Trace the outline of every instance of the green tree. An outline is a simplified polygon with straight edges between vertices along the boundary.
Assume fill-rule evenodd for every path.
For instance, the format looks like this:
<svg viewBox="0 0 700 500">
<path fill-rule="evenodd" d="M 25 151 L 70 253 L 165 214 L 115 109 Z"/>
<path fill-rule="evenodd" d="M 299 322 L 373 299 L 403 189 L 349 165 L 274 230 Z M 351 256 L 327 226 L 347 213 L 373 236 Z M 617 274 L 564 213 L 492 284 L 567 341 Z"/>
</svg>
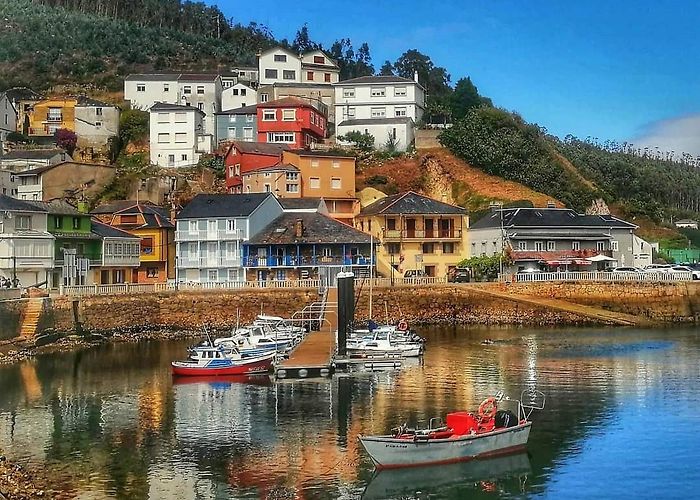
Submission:
<svg viewBox="0 0 700 500">
<path fill-rule="evenodd" d="M 141 141 L 148 137 L 149 131 L 149 113 L 144 111 L 133 109 L 129 109 L 122 112 L 120 116 L 120 128 L 119 132 L 120 148 L 123 150 L 130 143 Z"/>
<path fill-rule="evenodd" d="M 430 121 L 447 121 L 445 114 L 449 109 L 449 101 L 452 90 L 450 86 L 450 76 L 444 67 L 435 66 L 431 58 L 415 49 L 411 49 L 403 53 L 394 64 L 396 75 L 413 80 L 415 72 L 417 72 L 419 82 L 427 91 L 426 112 Z"/>
<path fill-rule="evenodd" d="M 380 69 L 379 74 L 379 75 L 386 76 L 393 76 L 394 74 L 394 67 L 392 63 L 388 60 L 386 60 Z"/>
<path fill-rule="evenodd" d="M 471 78 L 468 77 L 459 79 L 450 98 L 450 110 L 453 119 L 457 120 L 463 118 L 470 109 L 478 107 L 483 104 L 490 105 L 490 100 L 483 98 L 479 93 L 476 86 L 472 83 Z"/>
<path fill-rule="evenodd" d="M 297 32 L 291 46 L 292 50 L 298 53 L 303 53 L 314 50 L 322 50 L 322 45 L 312 41 L 310 38 L 307 24 L 305 23 Z"/>
<path fill-rule="evenodd" d="M 367 132 L 363 133 L 358 131 L 351 131 L 343 136 L 339 136 L 338 139 L 343 142 L 347 142 L 352 143 L 354 147 L 361 151 L 365 151 L 366 152 L 374 150 L 374 144 L 375 140 L 374 136 Z"/>
</svg>

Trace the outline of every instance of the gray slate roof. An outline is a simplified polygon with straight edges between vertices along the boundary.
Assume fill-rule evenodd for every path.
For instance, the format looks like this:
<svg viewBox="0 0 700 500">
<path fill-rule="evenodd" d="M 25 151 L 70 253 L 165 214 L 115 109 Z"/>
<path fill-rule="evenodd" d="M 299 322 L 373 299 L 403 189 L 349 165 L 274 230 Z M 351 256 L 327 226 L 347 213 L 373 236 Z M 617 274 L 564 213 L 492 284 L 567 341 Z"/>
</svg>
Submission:
<svg viewBox="0 0 700 500">
<path fill-rule="evenodd" d="M 0 157 L 0 160 L 29 159 L 27 160 L 47 160 L 53 158 L 54 156 L 66 153 L 64 150 L 60 149 L 21 149 L 17 150 L 11 151 Z"/>
<path fill-rule="evenodd" d="M 274 196 L 270 193 L 249 193 L 245 194 L 199 194 L 177 215 L 177 219 L 192 219 L 212 217 L 247 217 L 269 197 Z"/>
<path fill-rule="evenodd" d="M 345 120 L 337 126 L 359 126 L 368 125 L 401 124 L 408 124 L 413 122 L 412 118 L 408 117 L 398 117 L 394 118 L 380 118 L 358 119 Z"/>
<path fill-rule="evenodd" d="M 463 208 L 445 203 L 416 193 L 412 191 L 385 197 L 364 208 L 361 212 L 360 216 L 387 214 L 385 215 L 428 214 L 461 215 L 467 215 L 467 210 Z"/>
<path fill-rule="evenodd" d="M 47 209 L 35 205 L 28 201 L 20 200 L 11 197 L 0 193 L 0 211 L 10 211 L 33 212 L 46 213 Z"/>
<path fill-rule="evenodd" d="M 32 100 L 37 101 L 43 99 L 43 96 L 29 88 L 25 87 L 14 87 L 4 91 L 4 93 L 11 101 L 16 102 L 22 100 Z"/>
<path fill-rule="evenodd" d="M 314 209 L 316 209 L 320 206 L 321 198 L 309 197 L 311 198 L 279 198 L 278 200 L 282 206 L 286 210 Z"/>
<path fill-rule="evenodd" d="M 257 105 L 249 105 L 251 106 L 246 106 L 238 108 L 222 111 L 215 114 L 222 115 L 255 115 L 257 112 Z"/>
<path fill-rule="evenodd" d="M 192 106 L 173 104 L 158 102 L 154 103 L 149 110 L 150 111 L 195 111 L 205 115 L 205 113 L 197 108 Z"/>
<path fill-rule="evenodd" d="M 99 205 L 91 211 L 91 214 L 112 214 L 117 212 L 134 206 L 138 204 L 150 206 L 156 206 L 152 202 L 148 201 L 138 202 L 134 200 L 116 200 Z"/>
<path fill-rule="evenodd" d="M 637 226 L 610 215 L 582 215 L 571 209 L 529 208 L 502 209 L 504 227 L 544 227 L 548 228 L 561 227 L 592 227 L 609 228 L 613 227 L 633 229 Z M 470 229 L 496 228 L 501 226 L 501 210 L 495 210 L 470 225 Z"/>
<path fill-rule="evenodd" d="M 88 216 L 88 214 L 84 214 L 78 211 L 76 207 L 65 201 L 61 200 L 53 200 L 49 202 L 37 201 L 27 201 L 37 207 L 37 208 L 42 209 L 50 214 L 59 215 L 81 215 Z"/>
<path fill-rule="evenodd" d="M 317 213 L 286 213 L 277 218 L 256 235 L 249 240 L 248 244 L 312 244 L 316 243 L 325 244 L 339 243 L 360 244 L 369 244 L 371 240 L 369 235 L 325 215 Z M 303 229 L 302 238 L 296 238 L 294 226 L 297 220 L 302 220 Z"/>
<path fill-rule="evenodd" d="M 91 232 L 103 238 L 107 237 L 116 238 L 128 238 L 133 239 L 140 240 L 140 237 L 131 234 L 127 232 L 111 226 L 100 222 L 93 219 L 91 222 Z"/>
</svg>

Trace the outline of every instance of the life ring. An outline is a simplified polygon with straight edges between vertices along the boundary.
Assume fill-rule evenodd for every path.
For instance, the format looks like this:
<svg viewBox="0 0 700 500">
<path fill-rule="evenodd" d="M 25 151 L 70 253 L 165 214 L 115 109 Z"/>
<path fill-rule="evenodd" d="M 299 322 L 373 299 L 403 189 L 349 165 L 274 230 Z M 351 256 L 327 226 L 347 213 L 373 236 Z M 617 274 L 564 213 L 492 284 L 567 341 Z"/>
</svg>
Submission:
<svg viewBox="0 0 700 500">
<path fill-rule="evenodd" d="M 497 404 L 495 397 L 489 397 L 482 402 L 479 406 L 478 411 L 478 415 L 483 419 L 489 419 L 494 418 L 496 414 L 498 409 Z"/>
<path fill-rule="evenodd" d="M 407 331 L 408 329 L 408 323 L 404 320 L 402 320 L 398 323 L 397 328 L 400 331 Z"/>
</svg>

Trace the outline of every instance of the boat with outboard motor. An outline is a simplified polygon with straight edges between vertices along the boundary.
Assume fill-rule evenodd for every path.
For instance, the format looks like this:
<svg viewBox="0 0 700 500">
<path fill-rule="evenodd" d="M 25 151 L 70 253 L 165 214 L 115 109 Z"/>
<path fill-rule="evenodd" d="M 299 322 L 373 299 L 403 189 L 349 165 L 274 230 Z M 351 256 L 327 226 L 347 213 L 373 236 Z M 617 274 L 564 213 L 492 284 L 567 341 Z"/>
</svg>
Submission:
<svg viewBox="0 0 700 500">
<path fill-rule="evenodd" d="M 245 357 L 234 347 L 215 346 L 211 345 L 199 346 L 188 349 L 190 354 L 187 360 L 181 361 L 173 361 L 171 365 L 173 375 L 184 376 L 206 376 L 239 375 L 268 372 L 271 368 L 276 355 L 274 350 L 261 355 Z"/>
<path fill-rule="evenodd" d="M 379 356 L 377 355 L 389 356 L 396 355 L 404 357 L 416 357 L 421 355 L 423 351 L 423 344 L 419 342 L 413 342 L 405 340 L 395 340 L 393 332 L 389 329 L 378 329 L 366 336 L 349 338 L 346 343 L 348 355 L 354 357 Z"/>
<path fill-rule="evenodd" d="M 525 448 L 527 443 L 532 423 L 529 418 L 533 410 L 542 410 L 545 404 L 545 396 L 541 391 L 527 390 L 522 392 L 519 400 L 505 397 L 502 391 L 484 400 L 478 408 L 477 414 L 466 412 L 457 412 L 449 413 L 444 424 L 441 419 L 431 419 L 428 429 L 409 429 L 405 424 L 393 429 L 391 435 L 369 436 L 359 436 L 360 442 L 378 469 L 417 466 L 431 464 L 444 464 L 509 453 Z M 517 415 L 509 410 L 498 410 L 498 404 L 502 401 L 511 401 L 517 404 Z"/>
</svg>

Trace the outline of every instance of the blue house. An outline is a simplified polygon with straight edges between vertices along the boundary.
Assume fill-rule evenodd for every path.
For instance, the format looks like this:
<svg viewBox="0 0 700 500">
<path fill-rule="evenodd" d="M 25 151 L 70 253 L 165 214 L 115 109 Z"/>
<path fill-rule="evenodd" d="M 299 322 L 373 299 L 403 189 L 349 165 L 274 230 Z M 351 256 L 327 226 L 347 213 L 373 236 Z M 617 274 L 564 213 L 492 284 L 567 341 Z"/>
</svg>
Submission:
<svg viewBox="0 0 700 500">
<path fill-rule="evenodd" d="M 216 138 L 217 144 L 221 144 L 222 142 L 236 140 L 253 142 L 257 140 L 257 104 L 216 113 Z"/>
</svg>

